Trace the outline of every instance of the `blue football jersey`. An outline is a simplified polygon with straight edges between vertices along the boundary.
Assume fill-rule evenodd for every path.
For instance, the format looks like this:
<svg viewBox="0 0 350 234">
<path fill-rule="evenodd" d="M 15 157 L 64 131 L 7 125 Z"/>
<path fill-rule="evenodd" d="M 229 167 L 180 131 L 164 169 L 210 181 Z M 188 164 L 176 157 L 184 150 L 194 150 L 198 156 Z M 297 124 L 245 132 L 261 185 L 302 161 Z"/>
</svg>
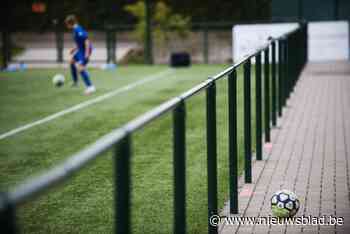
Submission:
<svg viewBox="0 0 350 234">
<path fill-rule="evenodd" d="M 74 41 L 75 41 L 79 52 L 85 53 L 85 41 L 88 37 L 87 32 L 79 25 L 74 28 L 73 33 Z"/>
</svg>

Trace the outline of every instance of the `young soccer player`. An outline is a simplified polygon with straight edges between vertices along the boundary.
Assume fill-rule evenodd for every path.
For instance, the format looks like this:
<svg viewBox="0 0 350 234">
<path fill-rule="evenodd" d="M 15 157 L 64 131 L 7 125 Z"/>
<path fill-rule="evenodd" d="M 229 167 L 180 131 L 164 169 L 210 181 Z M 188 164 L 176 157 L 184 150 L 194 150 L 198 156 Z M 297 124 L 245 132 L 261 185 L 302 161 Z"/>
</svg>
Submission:
<svg viewBox="0 0 350 234">
<path fill-rule="evenodd" d="M 78 23 L 78 21 L 75 15 L 68 15 L 65 20 L 66 27 L 73 30 L 73 37 L 77 47 L 71 49 L 70 52 L 71 57 L 70 62 L 70 66 L 73 82 L 72 86 L 77 86 L 78 82 L 78 76 L 77 71 L 80 74 L 86 86 L 85 94 L 89 95 L 90 94 L 96 91 L 96 89 L 92 83 L 89 74 L 86 69 L 86 65 L 88 64 L 89 60 L 92 50 L 92 46 L 88 38 L 87 33 Z"/>
</svg>

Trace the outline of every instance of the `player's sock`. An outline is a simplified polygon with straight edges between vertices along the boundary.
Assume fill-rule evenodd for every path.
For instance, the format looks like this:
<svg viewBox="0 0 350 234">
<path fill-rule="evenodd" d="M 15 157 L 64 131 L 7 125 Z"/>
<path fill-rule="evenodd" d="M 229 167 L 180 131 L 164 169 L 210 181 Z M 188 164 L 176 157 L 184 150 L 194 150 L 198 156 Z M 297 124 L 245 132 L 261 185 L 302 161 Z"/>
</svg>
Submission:
<svg viewBox="0 0 350 234">
<path fill-rule="evenodd" d="M 76 84 L 78 81 L 77 73 L 77 69 L 75 65 L 73 64 L 70 65 L 72 78 L 74 83 Z"/>
<path fill-rule="evenodd" d="M 80 74 L 82 77 L 84 82 L 87 87 L 90 87 L 92 84 L 89 77 L 89 73 L 85 70 L 84 70 L 80 72 Z"/>
</svg>

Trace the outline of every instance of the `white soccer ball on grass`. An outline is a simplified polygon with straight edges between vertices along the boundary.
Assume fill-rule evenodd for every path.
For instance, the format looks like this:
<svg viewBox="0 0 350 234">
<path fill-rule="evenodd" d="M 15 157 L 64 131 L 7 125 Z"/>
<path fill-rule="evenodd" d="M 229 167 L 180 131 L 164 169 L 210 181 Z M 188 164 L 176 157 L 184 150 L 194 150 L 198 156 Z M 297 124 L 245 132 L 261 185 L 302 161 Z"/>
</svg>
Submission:
<svg viewBox="0 0 350 234">
<path fill-rule="evenodd" d="M 56 74 L 52 79 L 53 84 L 57 87 L 60 87 L 64 85 L 65 79 L 64 75 L 60 74 Z"/>
</svg>

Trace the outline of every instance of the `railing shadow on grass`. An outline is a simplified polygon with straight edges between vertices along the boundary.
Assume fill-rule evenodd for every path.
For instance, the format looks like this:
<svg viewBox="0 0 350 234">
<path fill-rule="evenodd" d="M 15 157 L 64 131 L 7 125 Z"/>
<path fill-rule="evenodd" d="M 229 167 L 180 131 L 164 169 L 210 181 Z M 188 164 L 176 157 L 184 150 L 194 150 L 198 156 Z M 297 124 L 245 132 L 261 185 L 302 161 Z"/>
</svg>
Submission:
<svg viewBox="0 0 350 234">
<path fill-rule="evenodd" d="M 270 126 L 276 126 L 277 116 L 281 117 L 286 101 L 291 93 L 306 62 L 307 54 L 307 24 L 301 23 L 298 28 L 277 38 L 272 38 L 265 46 L 261 47 L 215 76 L 211 77 L 184 93 L 171 99 L 119 128 L 111 132 L 83 150 L 71 156 L 64 162 L 38 177 L 26 181 L 12 190 L 0 194 L 0 227 L 1 233 L 19 233 L 19 228 L 16 221 L 16 208 L 59 183 L 67 180 L 99 155 L 114 147 L 115 173 L 115 204 L 115 233 L 130 233 L 131 229 L 130 214 L 130 193 L 131 189 L 130 162 L 132 154 L 131 143 L 133 133 L 168 112 L 172 112 L 173 116 L 174 206 L 174 233 L 186 233 L 186 178 L 185 174 L 186 166 L 186 101 L 193 96 L 202 91 L 206 92 L 207 165 L 208 199 L 208 221 L 211 216 L 218 213 L 217 197 L 217 159 L 216 104 L 216 81 L 227 78 L 228 82 L 228 94 L 229 174 L 230 213 L 234 214 L 238 213 L 238 200 L 237 109 L 237 69 L 242 66 L 244 70 L 244 170 L 245 183 L 252 183 L 251 158 L 252 153 L 251 132 L 251 61 L 254 57 L 256 64 L 255 68 L 256 128 L 256 160 L 262 160 L 262 136 L 264 127 L 265 141 L 270 141 Z M 208 233 L 217 233 L 217 227 L 212 226 L 208 223 Z M 261 60 L 263 56 L 265 62 L 263 67 Z M 264 76 L 262 76 L 262 68 L 264 68 Z M 264 126 L 262 122 L 264 112 Z M 264 98 L 265 104 L 261 103 Z"/>
</svg>

